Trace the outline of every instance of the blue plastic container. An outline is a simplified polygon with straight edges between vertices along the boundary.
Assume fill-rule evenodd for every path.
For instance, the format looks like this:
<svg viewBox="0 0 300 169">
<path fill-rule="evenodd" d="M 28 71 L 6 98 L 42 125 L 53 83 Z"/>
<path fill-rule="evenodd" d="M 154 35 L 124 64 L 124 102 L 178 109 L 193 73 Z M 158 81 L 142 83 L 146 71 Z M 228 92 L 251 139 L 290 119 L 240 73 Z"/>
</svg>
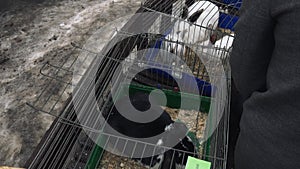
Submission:
<svg viewBox="0 0 300 169">
<path fill-rule="evenodd" d="M 192 76 L 187 73 L 182 72 L 182 80 L 186 82 L 189 82 L 195 79 L 199 90 L 203 96 L 206 96 L 211 97 L 212 95 L 212 88 L 215 89 L 217 89 L 209 83 L 199 78 Z M 151 66 L 160 67 L 161 69 L 151 68 L 152 72 L 156 73 L 163 76 L 165 78 L 170 78 L 170 75 L 172 74 L 172 70 L 171 72 L 170 67 L 166 67 L 165 65 L 161 65 L 160 63 L 151 63 L 151 62 L 147 64 L 150 64 Z M 158 54 L 160 47 L 162 44 L 162 40 L 157 40 L 153 47 L 154 48 L 156 48 L 148 52 L 146 56 L 147 60 L 154 60 L 154 59 Z M 170 30 L 168 30 L 166 34 L 166 35 L 169 34 Z M 187 92 L 189 89 L 186 88 Z M 164 69 L 165 67 L 165 70 L 160 70 L 163 69 Z"/>
<path fill-rule="evenodd" d="M 240 18 L 237 16 L 235 16 L 223 13 L 220 13 L 219 20 L 219 26 L 220 28 L 229 29 L 233 31 L 234 31 L 234 26 L 238 20 Z"/>
</svg>

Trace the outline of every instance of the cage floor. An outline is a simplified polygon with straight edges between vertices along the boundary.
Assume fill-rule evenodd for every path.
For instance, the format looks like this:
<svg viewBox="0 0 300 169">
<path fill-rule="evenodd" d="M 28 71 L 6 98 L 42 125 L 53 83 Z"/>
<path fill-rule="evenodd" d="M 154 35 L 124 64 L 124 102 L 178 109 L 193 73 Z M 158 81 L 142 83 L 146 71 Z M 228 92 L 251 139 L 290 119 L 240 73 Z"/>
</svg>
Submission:
<svg viewBox="0 0 300 169">
<path fill-rule="evenodd" d="M 199 139 L 204 137 L 205 123 L 207 118 L 207 114 L 193 110 L 187 110 L 175 109 L 167 107 L 162 107 L 166 112 L 170 114 L 171 117 L 173 121 L 179 120 L 184 123 L 186 124 L 189 129 L 190 132 L 196 133 L 196 137 Z"/>
<path fill-rule="evenodd" d="M 117 168 L 126 169 L 148 169 L 137 162 L 129 158 L 119 156 L 106 151 L 103 154 L 102 159 L 99 166 L 98 165 L 97 169 L 119 169 Z"/>
</svg>

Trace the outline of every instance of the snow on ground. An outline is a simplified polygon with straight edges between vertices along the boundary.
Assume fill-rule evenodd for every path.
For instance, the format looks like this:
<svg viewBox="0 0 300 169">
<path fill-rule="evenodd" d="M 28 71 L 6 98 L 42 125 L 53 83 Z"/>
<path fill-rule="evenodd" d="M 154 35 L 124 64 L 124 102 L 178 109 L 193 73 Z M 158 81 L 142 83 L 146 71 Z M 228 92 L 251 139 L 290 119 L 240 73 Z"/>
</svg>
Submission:
<svg viewBox="0 0 300 169">
<path fill-rule="evenodd" d="M 70 44 L 74 42 L 79 45 L 84 45 L 89 39 L 88 43 L 93 43 L 93 38 L 89 38 L 96 31 L 111 21 L 135 12 L 140 5 L 140 0 L 115 0 L 113 4 L 111 0 L 64 0 L 51 3 L 31 4 L 22 4 L 7 11 L 0 13 L 0 119 L 0 165 L 6 165 L 18 167 L 22 167 L 25 163 L 54 119 L 55 118 L 44 113 L 33 111 L 26 103 L 31 103 L 35 101 L 47 84 L 55 90 L 48 90 L 40 99 L 45 100 L 47 95 L 58 95 L 62 90 L 62 86 L 41 75 L 39 72 L 42 66 L 48 62 L 54 65 L 59 65 L 70 58 L 83 57 L 82 52 L 73 48 Z M 112 24 L 112 26 L 120 26 L 123 24 Z M 63 107 L 63 103 L 58 103 L 59 107 Z M 104 37 L 103 41 L 107 40 L 109 37 Z M 99 52 L 99 48 L 94 49 L 94 51 Z M 64 97 L 69 96 L 65 93 Z"/>
</svg>

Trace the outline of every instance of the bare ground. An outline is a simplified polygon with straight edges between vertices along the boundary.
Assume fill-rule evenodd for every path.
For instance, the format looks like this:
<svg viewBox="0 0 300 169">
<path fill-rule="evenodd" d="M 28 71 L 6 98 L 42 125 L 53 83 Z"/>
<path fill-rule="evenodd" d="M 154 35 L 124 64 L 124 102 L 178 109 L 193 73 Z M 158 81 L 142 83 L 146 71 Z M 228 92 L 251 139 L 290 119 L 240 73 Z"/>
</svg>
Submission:
<svg viewBox="0 0 300 169">
<path fill-rule="evenodd" d="M 109 22 L 116 19 L 135 12 L 140 4 L 140 0 L 115 0 L 113 4 L 111 0 L 64 0 L 59 2 L 35 4 L 22 4 L 7 11 L 0 13 L 0 101 L 0 165 L 6 165 L 18 167 L 22 167 L 31 154 L 54 119 L 54 117 L 40 112 L 36 112 L 25 103 L 32 103 L 37 99 L 43 89 L 48 85 L 54 90 L 50 90 L 40 99 L 45 101 L 47 95 L 58 95 L 62 90 L 63 86 L 48 78 L 41 75 L 39 71 L 44 64 L 48 62 L 55 65 L 59 65 L 72 57 L 77 57 L 81 51 L 76 50 L 71 46 L 71 42 L 75 42 L 80 45 L 85 44 L 86 40 L 98 29 L 102 27 Z M 58 104 L 62 106 L 63 102 Z"/>
</svg>

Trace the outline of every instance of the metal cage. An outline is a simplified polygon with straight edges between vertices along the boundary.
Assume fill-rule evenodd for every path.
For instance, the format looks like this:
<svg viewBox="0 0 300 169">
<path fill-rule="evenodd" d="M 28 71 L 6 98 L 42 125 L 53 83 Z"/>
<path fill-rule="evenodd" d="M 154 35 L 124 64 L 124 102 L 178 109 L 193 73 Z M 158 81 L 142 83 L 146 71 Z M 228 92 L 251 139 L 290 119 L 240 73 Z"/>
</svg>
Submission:
<svg viewBox="0 0 300 169">
<path fill-rule="evenodd" d="M 226 168 L 230 93 L 230 69 L 228 65 L 228 58 L 234 34 L 233 27 L 241 1 L 206 1 L 205 9 L 210 9 L 210 5 L 216 5 L 218 11 L 210 16 L 218 15 L 217 20 L 212 21 L 210 17 L 204 17 L 202 22 L 193 22 L 194 16 L 188 12 L 192 6 L 202 8 L 194 4 L 202 1 L 172 1 L 155 0 L 143 2 L 141 7 L 133 17 L 120 29 L 104 34 L 111 37 L 109 41 L 96 42 L 101 52 L 94 51 L 89 45 L 81 47 L 73 43 L 74 55 L 69 57 L 60 65 L 45 64 L 41 70 L 41 74 L 52 80 L 34 103 L 27 103 L 35 110 L 57 117 L 35 152 L 27 164 L 27 168 L 87 168 L 92 169 L 99 168 L 103 169 L 118 168 L 153 168 L 159 158 L 160 162 L 157 167 L 163 169 L 184 168 L 188 156 L 194 157 L 211 162 L 211 169 L 218 169 Z M 158 105 L 169 114 L 173 122 L 180 121 L 188 128 L 187 136 L 194 146 L 195 151 L 186 151 L 175 146 L 171 147 L 155 142 L 145 142 L 129 137 L 123 137 L 107 130 L 106 126 L 115 107 L 114 103 L 131 94 L 140 92 L 154 95 Z M 162 95 L 166 97 L 167 101 L 164 105 L 160 106 Z M 153 153 L 153 156 L 144 157 L 145 153 Z M 182 158 L 176 161 L 176 167 L 174 162 L 179 154 Z M 183 36 L 178 39 L 178 34 L 185 32 Z M 104 35 L 100 33 L 98 38 Z"/>
</svg>

